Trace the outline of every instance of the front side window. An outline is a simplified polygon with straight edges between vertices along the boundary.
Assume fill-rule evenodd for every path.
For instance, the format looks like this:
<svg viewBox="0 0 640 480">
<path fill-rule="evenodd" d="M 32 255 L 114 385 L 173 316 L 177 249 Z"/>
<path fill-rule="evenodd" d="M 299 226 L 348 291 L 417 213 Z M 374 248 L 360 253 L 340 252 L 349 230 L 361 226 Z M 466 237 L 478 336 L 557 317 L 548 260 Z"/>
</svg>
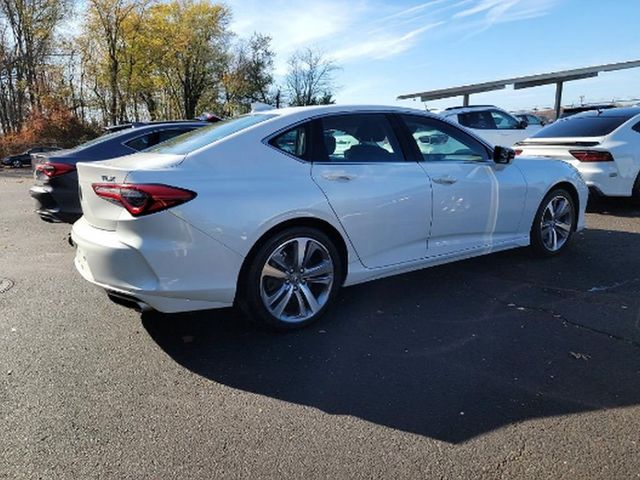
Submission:
<svg viewBox="0 0 640 480">
<path fill-rule="evenodd" d="M 511 116 L 505 113 L 493 109 L 490 113 L 496 126 L 496 128 L 501 130 L 506 129 L 516 129 L 520 127 L 518 120 Z"/>
<path fill-rule="evenodd" d="M 541 125 L 541 122 L 539 118 L 533 115 L 527 115 L 526 119 L 529 125 Z"/>
<path fill-rule="evenodd" d="M 285 132 L 272 139 L 269 143 L 276 148 L 291 155 L 295 156 L 301 159 L 305 159 L 307 155 L 308 135 L 308 129 L 306 125 L 301 125 Z"/>
<path fill-rule="evenodd" d="M 400 162 L 404 161 L 399 145 L 389 121 L 384 114 L 348 114 L 324 117 L 320 120 L 322 144 L 317 153 L 319 157 L 316 161 L 333 162 L 364 163 L 389 162 Z"/>
<path fill-rule="evenodd" d="M 428 118 L 406 115 L 401 115 L 424 161 L 483 161 L 487 159 L 487 151 L 480 143 L 453 127 L 437 120 Z"/>
</svg>

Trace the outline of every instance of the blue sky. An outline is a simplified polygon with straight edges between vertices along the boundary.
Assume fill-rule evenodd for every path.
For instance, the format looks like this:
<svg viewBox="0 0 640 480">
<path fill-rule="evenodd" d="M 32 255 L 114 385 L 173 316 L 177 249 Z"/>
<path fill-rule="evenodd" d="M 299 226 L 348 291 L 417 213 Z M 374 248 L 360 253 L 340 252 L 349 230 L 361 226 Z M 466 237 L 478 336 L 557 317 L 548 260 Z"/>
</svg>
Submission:
<svg viewBox="0 0 640 480">
<path fill-rule="evenodd" d="M 335 0 L 309 0 L 296 2 L 280 0 L 226 0 L 234 15 L 232 29 L 243 37 L 257 31 L 271 35 L 277 56 L 276 74 L 284 74 L 287 57 L 297 48 L 306 47 L 318 48 L 342 67 L 335 77 L 339 87 L 336 97 L 339 103 L 397 104 L 422 108 L 420 102 L 395 100 L 396 95 L 523 75 L 548 72 L 597 64 L 640 59 L 640 34 L 637 29 L 640 18 L 640 0 L 446 0 L 385 2 L 376 0 L 339 1 Z M 580 103 L 580 95 L 588 102 L 640 96 L 640 69 L 602 74 L 596 78 L 566 83 L 563 104 Z M 517 91 L 511 89 L 472 96 L 472 103 L 491 103 L 510 109 L 545 107 L 553 105 L 554 86 L 544 86 Z M 427 103 L 429 108 L 440 108 L 461 102 L 460 97 Z"/>
</svg>

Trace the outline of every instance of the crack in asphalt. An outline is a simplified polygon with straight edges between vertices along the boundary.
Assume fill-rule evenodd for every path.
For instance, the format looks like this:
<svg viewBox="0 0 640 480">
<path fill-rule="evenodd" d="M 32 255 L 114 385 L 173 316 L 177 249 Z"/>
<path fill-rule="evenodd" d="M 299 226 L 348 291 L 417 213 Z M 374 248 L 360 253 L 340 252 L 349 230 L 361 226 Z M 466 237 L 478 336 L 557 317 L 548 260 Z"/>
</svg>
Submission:
<svg viewBox="0 0 640 480">
<path fill-rule="evenodd" d="M 478 289 L 479 292 L 499 303 L 509 308 L 523 308 L 526 310 L 547 314 L 552 316 L 552 318 L 560 320 L 565 323 L 592 333 L 605 336 L 613 340 L 619 341 L 640 349 L 640 342 L 630 339 L 602 330 L 592 327 L 587 326 L 576 321 L 570 319 L 564 315 L 552 309 L 539 306 L 532 306 L 524 304 L 519 304 L 517 305 L 512 302 L 499 298 L 485 291 Z M 585 292 L 575 291 L 583 296 L 592 296 Z M 525 283 L 535 286 L 535 284 L 527 282 L 522 282 Z M 640 311 L 637 318 L 640 323 Z M 537 287 L 545 289 L 548 287 Z"/>
</svg>

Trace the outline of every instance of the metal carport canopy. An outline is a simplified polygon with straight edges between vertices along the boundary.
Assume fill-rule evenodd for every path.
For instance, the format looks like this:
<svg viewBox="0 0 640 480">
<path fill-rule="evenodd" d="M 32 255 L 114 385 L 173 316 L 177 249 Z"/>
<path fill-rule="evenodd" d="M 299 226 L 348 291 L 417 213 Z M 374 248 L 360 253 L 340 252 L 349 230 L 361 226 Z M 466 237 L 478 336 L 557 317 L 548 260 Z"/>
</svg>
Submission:
<svg viewBox="0 0 640 480">
<path fill-rule="evenodd" d="M 549 84 L 556 84 L 556 100 L 555 104 L 556 114 L 559 116 L 563 82 L 595 77 L 601 72 L 614 71 L 640 67 L 640 60 L 634 60 L 625 62 L 613 63 L 548 73 L 517 77 L 450 88 L 401 95 L 397 97 L 398 100 L 415 98 L 419 97 L 422 102 L 458 96 L 463 96 L 465 105 L 469 105 L 469 95 L 476 93 L 505 89 L 507 85 L 513 85 L 515 89 L 527 88 Z"/>
</svg>

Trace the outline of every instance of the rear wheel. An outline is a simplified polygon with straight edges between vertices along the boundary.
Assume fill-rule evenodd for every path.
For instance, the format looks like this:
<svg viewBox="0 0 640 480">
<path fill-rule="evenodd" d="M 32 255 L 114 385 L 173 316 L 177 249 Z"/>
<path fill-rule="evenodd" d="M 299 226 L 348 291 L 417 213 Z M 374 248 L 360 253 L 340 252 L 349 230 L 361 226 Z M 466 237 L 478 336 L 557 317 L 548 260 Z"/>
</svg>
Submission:
<svg viewBox="0 0 640 480">
<path fill-rule="evenodd" d="M 531 246 L 535 254 L 548 257 L 556 255 L 566 248 L 575 229 L 577 218 L 576 210 L 572 197 L 566 190 L 559 188 L 548 193 L 541 203 L 534 219 L 530 234 Z"/>
<path fill-rule="evenodd" d="M 21 160 L 17 159 L 15 160 L 13 160 L 12 165 L 14 168 L 20 168 L 22 167 L 22 163 Z"/>
<path fill-rule="evenodd" d="M 252 258 L 240 285 L 239 304 L 251 319 L 263 325 L 279 330 L 290 330 L 303 327 L 312 323 L 320 318 L 334 301 L 343 277 L 343 263 L 337 248 L 329 237 L 320 230 L 306 227 L 295 227 L 280 232 L 264 242 Z"/>
</svg>

